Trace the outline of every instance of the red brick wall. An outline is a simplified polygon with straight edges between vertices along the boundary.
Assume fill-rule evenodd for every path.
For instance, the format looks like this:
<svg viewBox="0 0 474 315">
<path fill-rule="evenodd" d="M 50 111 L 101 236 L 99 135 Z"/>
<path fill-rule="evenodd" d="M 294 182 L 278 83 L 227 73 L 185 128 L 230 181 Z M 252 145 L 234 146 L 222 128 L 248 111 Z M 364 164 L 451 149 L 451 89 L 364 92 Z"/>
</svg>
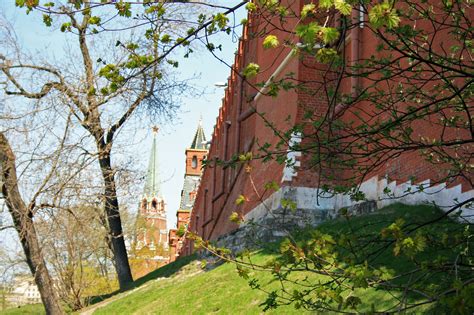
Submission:
<svg viewBox="0 0 474 315">
<path fill-rule="evenodd" d="M 289 53 L 289 48 L 283 48 L 268 50 L 263 49 L 262 41 L 265 36 L 258 36 L 260 31 L 277 35 L 281 42 L 298 40 L 287 33 L 276 30 L 281 25 L 279 21 L 272 20 L 273 26 L 263 19 L 257 20 L 250 16 L 250 25 L 244 29 L 243 36 L 239 43 L 238 50 L 223 101 L 212 137 L 212 144 L 208 155 L 210 160 L 217 159 L 228 162 L 234 154 L 252 152 L 255 158 L 260 154 L 258 147 L 268 142 L 273 149 L 280 139 L 276 131 L 286 131 L 296 123 L 306 123 L 305 132 L 312 133 L 310 123 L 317 118 L 334 115 L 338 104 L 333 104 L 329 107 L 331 97 L 328 89 L 334 86 L 337 77 L 325 66 L 317 63 L 311 56 L 300 56 L 293 58 L 284 69 L 279 78 L 290 72 L 294 73 L 295 82 L 305 82 L 305 89 L 282 91 L 277 98 L 266 96 L 260 97 L 256 103 L 251 101 L 260 89 L 254 85 L 259 82 L 265 82 L 274 72 Z M 258 158 L 251 161 L 250 165 L 252 169 L 249 175 L 240 165 L 235 168 L 212 164 L 205 169 L 191 217 L 190 229 L 206 239 L 214 239 L 237 228 L 237 224 L 230 222 L 229 217 L 234 210 L 243 216 L 270 195 L 269 191 L 264 194 L 263 188 L 266 182 L 274 181 L 281 185 L 283 166 L 274 161 L 264 163 Z M 364 178 L 388 175 L 391 179 L 403 182 L 414 176 L 420 181 L 427 179 L 437 180 L 446 174 L 443 168 L 426 162 L 417 151 L 409 151 L 398 156 L 393 156 Z M 289 183 L 283 184 L 300 187 L 317 187 L 321 184 L 317 168 L 312 163 L 310 155 L 303 155 L 300 159 L 301 165 L 298 169 L 298 175 Z M 375 48 L 379 41 L 365 28 L 360 31 L 360 58 L 368 58 L 375 53 Z M 413 126 L 414 132 L 429 137 L 439 137 L 439 130 L 431 120 Z M 260 65 L 260 74 L 242 85 L 242 78 L 237 75 L 250 61 Z M 359 118 L 354 115 L 355 110 L 367 109 L 367 104 L 360 103 L 344 111 L 340 118 L 346 122 Z M 353 80 L 342 80 L 340 88 L 343 93 L 351 93 Z M 353 170 L 342 171 L 336 175 L 341 181 L 353 175 Z M 347 33 L 346 55 L 351 62 L 351 36 Z M 237 206 L 234 201 L 242 194 L 248 199 L 243 205 Z M 283 27 L 291 30 L 297 21 L 289 19 Z M 301 7 L 302 1 L 291 1 L 293 9 Z M 453 129 L 448 132 L 448 137 L 459 135 L 460 131 Z M 368 86 L 369 81 L 361 79 L 358 83 L 361 88 Z M 309 119 L 304 116 L 307 110 L 314 110 L 314 115 Z M 380 119 L 384 119 L 386 113 L 378 113 Z M 272 123 L 274 130 L 268 126 L 268 122 Z M 257 113 L 252 113 L 252 108 L 256 108 Z M 464 190 L 473 188 L 465 185 Z M 370 119 L 369 112 L 365 118 Z M 314 139 L 306 140 L 306 144 Z"/>
<path fill-rule="evenodd" d="M 426 161 L 426 157 L 418 149 L 396 152 L 392 150 L 383 163 L 371 172 L 365 175 L 365 179 L 375 176 L 387 177 L 398 182 L 405 182 L 415 177 L 414 184 L 429 179 L 433 183 L 446 181 L 448 175 L 447 171 L 448 165 L 441 163 L 432 164 Z M 438 121 L 445 115 L 437 114 L 428 116 L 409 125 L 413 130 L 413 139 L 417 140 L 422 137 L 426 139 L 442 139 L 446 141 L 450 139 L 469 139 L 470 135 L 466 129 L 462 130 L 458 128 L 442 128 Z M 366 102 L 360 102 L 345 111 L 342 120 L 347 122 L 351 121 L 370 122 L 374 116 L 383 121 L 389 118 L 388 110 L 378 110 Z M 360 54 L 360 59 L 369 59 L 373 54 L 379 58 L 388 56 L 389 52 L 376 52 L 377 45 L 383 43 L 366 27 L 359 30 Z M 431 43 L 433 49 L 439 51 L 453 43 L 452 37 L 448 33 L 449 29 L 433 32 L 437 37 L 432 41 L 432 37 L 426 40 Z M 389 83 L 377 82 L 377 88 L 386 90 L 393 89 L 396 82 L 413 85 L 413 81 L 408 82 L 403 78 L 396 78 Z M 472 186 L 467 179 L 460 176 L 453 180 L 448 178 L 448 187 L 459 184 L 463 184 L 463 191 L 470 190 Z M 436 84 L 440 83 L 439 79 L 433 78 L 430 83 L 420 82 L 419 88 L 428 91 Z M 417 28 L 429 31 L 434 26 L 427 20 L 419 20 L 416 24 Z M 341 91 L 349 94 L 352 88 L 350 78 L 342 81 Z M 348 58 L 352 58 L 351 41 L 351 35 L 349 34 L 345 47 Z M 359 83 L 360 89 L 368 88 L 374 83 L 369 80 L 360 78 Z M 411 102 L 397 103 L 397 109 L 402 112 L 406 110 Z M 427 76 L 431 76 L 433 72 L 432 68 L 426 66 Z M 352 171 L 348 170 L 343 177 L 350 177 Z M 443 114 L 449 116 L 454 113 L 445 110 Z M 402 60 L 402 65 L 407 66 L 407 58 Z M 392 59 L 401 55 L 392 52 Z M 472 174 L 463 174 L 471 177 L 472 183 Z"/>
<path fill-rule="evenodd" d="M 185 231 L 189 223 L 190 215 L 190 211 L 186 210 L 178 210 L 177 215 L 177 229 L 169 229 L 169 238 L 170 258 L 170 262 L 175 261 L 177 256 L 187 255 L 189 251 L 190 242 L 185 242 L 185 235 L 178 236 L 177 233 L 182 226 Z"/>
<path fill-rule="evenodd" d="M 207 156 L 207 150 L 186 149 L 186 174 L 189 175 L 201 175 L 202 171 L 202 164 L 203 158 Z M 193 159 L 196 158 L 195 163 L 196 163 L 194 168 L 193 166 Z"/>
<path fill-rule="evenodd" d="M 265 82 L 275 71 L 281 63 L 290 52 L 289 48 L 280 48 L 277 53 L 264 50 L 262 44 L 263 39 L 258 35 L 260 31 L 269 29 L 271 25 L 262 20 L 256 21 L 251 18 L 249 26 L 245 28 L 243 37 L 239 44 L 239 50 L 236 55 L 234 64 L 213 134 L 211 147 L 208 156 L 211 162 L 216 158 L 223 161 L 227 161 L 237 154 L 251 152 L 255 158 L 260 154 L 259 147 L 268 141 L 273 149 L 280 139 L 274 135 L 272 128 L 268 126 L 266 122 L 271 122 L 274 128 L 281 131 L 289 129 L 295 122 L 297 118 L 297 91 L 281 92 L 277 98 L 266 96 L 260 97 L 257 102 L 251 101 L 261 88 L 254 85 L 259 82 Z M 265 183 L 272 181 L 281 183 L 283 166 L 274 161 L 263 163 L 261 159 L 254 159 L 250 164 L 252 171 L 250 176 L 241 165 L 234 167 L 228 167 L 216 166 L 212 163 L 205 169 L 191 218 L 191 230 L 197 232 L 206 239 L 213 239 L 236 228 L 236 224 L 229 221 L 229 217 L 234 210 L 244 216 L 270 194 L 263 194 Z M 242 85 L 242 78 L 238 75 L 249 62 L 260 64 L 260 74 Z M 279 78 L 291 72 L 297 74 L 299 69 L 299 64 L 297 58 L 293 58 L 283 71 Z M 247 202 L 237 208 L 234 201 L 242 194 L 247 198 Z M 285 37 L 291 40 L 286 33 L 276 31 L 272 32 L 283 42 Z M 256 108 L 257 113 L 252 113 L 252 108 Z M 299 6 L 298 1 L 293 4 Z M 251 175 L 253 183 L 249 180 Z"/>
</svg>

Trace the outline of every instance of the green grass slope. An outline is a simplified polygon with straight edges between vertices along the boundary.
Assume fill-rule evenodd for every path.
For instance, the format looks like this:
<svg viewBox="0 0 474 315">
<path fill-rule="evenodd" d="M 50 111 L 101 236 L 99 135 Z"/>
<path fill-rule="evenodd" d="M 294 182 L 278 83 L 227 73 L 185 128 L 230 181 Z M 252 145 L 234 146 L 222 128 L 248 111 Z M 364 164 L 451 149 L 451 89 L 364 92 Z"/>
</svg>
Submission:
<svg viewBox="0 0 474 315">
<path fill-rule="evenodd" d="M 191 258 L 186 258 L 162 268 L 140 280 L 144 284 L 133 292 L 95 310 L 94 314 L 243 314 L 263 314 L 261 303 L 268 297 L 264 292 L 250 288 L 247 281 L 238 275 L 234 264 L 226 263 L 212 270 L 204 272 L 200 270 L 200 262 Z M 368 215 L 352 218 L 349 222 L 344 219 L 329 221 L 319 227 L 318 230 L 330 234 L 335 238 L 351 229 L 365 236 L 380 235 L 381 229 L 401 218 L 407 223 L 421 223 L 439 216 L 443 213 L 437 208 L 429 206 L 409 206 L 399 204 L 390 206 Z M 381 290 L 365 289 L 360 292 L 363 305 L 357 311 L 370 312 L 374 303 L 379 307 L 390 308 L 394 302 L 394 297 L 402 293 L 395 291 L 388 292 Z M 392 252 L 393 248 L 389 247 L 377 257 L 374 263 L 401 272 L 413 267 L 410 260 L 403 256 L 394 257 Z M 458 223 L 446 218 L 434 225 L 424 228 L 425 232 L 431 235 L 434 239 L 461 227 Z M 249 278 L 257 278 L 262 288 L 269 292 L 280 288 L 280 284 L 270 272 L 259 272 L 251 269 Z M 263 264 L 269 260 L 278 259 L 278 254 L 271 250 L 263 250 L 252 255 L 252 263 Z M 275 314 L 300 314 L 305 312 L 301 309 L 296 310 L 293 305 L 284 305 L 266 313 Z M 420 285 L 436 286 L 446 280 L 442 274 L 434 278 L 428 279 Z M 306 278 L 306 281 L 321 281 L 323 277 L 302 272 L 294 277 Z M 419 254 L 418 258 L 423 259 L 439 256 L 440 253 L 427 250 Z M 412 310 L 416 313 L 429 311 L 431 305 L 425 305 Z M 442 255 L 449 257 L 455 252 L 445 251 Z M 302 232 L 297 237 L 304 241 L 306 233 Z M 409 298 L 415 300 L 419 297 L 413 296 Z M 274 249 L 279 247 L 276 243 Z"/>
<path fill-rule="evenodd" d="M 0 311 L 0 314 L 5 315 L 41 315 L 46 314 L 45 310 L 42 304 L 30 304 L 28 305 L 24 305 L 19 307 L 15 307 Z"/>
<path fill-rule="evenodd" d="M 201 262 L 197 260 L 191 260 L 177 272 L 166 278 L 159 278 L 149 281 L 132 293 L 112 302 L 104 307 L 98 309 L 92 314 L 211 314 L 215 313 L 224 314 L 262 314 L 259 304 L 265 299 L 265 293 L 252 290 L 244 279 L 240 278 L 234 265 L 227 263 L 206 272 L 202 271 Z M 291 305 L 269 313 L 294 314 L 302 314 L 301 310 L 297 311 Z M 265 259 L 265 255 L 257 255 L 256 260 Z M 267 281 L 272 282 L 269 275 Z M 173 263 L 167 266 L 173 268 Z"/>
<path fill-rule="evenodd" d="M 261 303 L 269 296 L 265 291 L 250 289 L 248 281 L 253 278 L 258 279 L 261 288 L 268 292 L 280 289 L 282 285 L 271 272 L 251 270 L 247 280 L 239 275 L 234 264 L 226 263 L 208 271 L 203 271 L 199 260 L 194 256 L 189 256 L 167 265 L 135 281 L 135 289 L 95 299 L 95 304 L 84 310 L 84 314 L 210 314 L 263 314 Z M 355 230 L 354 235 L 365 237 L 380 235 L 381 229 L 388 226 L 396 220 L 401 218 L 408 224 L 422 223 L 440 216 L 442 212 L 434 207 L 428 206 L 409 206 L 397 204 L 385 208 L 371 214 L 352 218 L 348 220 L 342 218 L 326 222 L 316 229 L 329 234 L 336 240 L 342 235 Z M 355 294 L 360 295 L 362 302 L 359 312 L 370 312 L 373 304 L 386 309 L 393 307 L 394 297 L 400 296 L 402 292 L 370 289 L 356 289 Z M 402 255 L 395 257 L 393 253 L 393 247 L 389 247 L 377 256 L 372 262 L 374 266 L 384 266 L 395 271 L 399 274 L 413 267 L 413 261 Z M 454 231 L 465 227 L 445 217 L 434 225 L 425 226 L 422 230 L 428 238 L 428 242 L 434 242 L 452 236 Z M 269 261 L 281 259 L 278 252 L 279 244 L 271 244 L 267 248 L 250 255 L 253 263 L 262 265 Z M 448 259 L 458 252 L 454 246 L 448 246 L 442 250 L 429 248 L 417 254 L 416 260 L 428 260 L 443 257 Z M 422 280 L 419 285 L 431 287 L 435 290 L 441 285 L 449 284 L 450 279 L 448 275 L 442 273 Z M 305 314 L 304 310 L 295 308 L 292 303 L 265 312 L 271 314 Z M 306 272 L 292 274 L 294 279 L 301 278 L 308 283 L 322 281 L 325 277 Z M 28 306 L 21 312 L 0 312 L 0 314 L 39 314 L 43 310 L 37 306 Z M 428 304 L 409 311 L 409 313 L 433 313 L 432 305 Z M 305 242 L 311 234 L 311 229 L 295 235 L 298 242 Z M 418 296 L 409 296 L 413 301 L 417 301 Z M 293 289 L 291 285 L 286 287 L 291 294 Z M 398 280 L 402 283 L 408 280 L 402 277 Z M 35 307 L 38 312 L 28 312 Z M 370 246 L 366 249 L 370 251 Z"/>
</svg>

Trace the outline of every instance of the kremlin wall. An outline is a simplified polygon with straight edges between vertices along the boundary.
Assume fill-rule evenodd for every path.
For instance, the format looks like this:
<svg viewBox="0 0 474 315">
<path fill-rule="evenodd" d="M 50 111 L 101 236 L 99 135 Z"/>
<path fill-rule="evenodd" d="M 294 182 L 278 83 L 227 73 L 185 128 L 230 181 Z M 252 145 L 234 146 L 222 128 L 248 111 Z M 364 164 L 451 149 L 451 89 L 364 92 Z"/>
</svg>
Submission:
<svg viewBox="0 0 474 315">
<path fill-rule="evenodd" d="M 247 221 L 260 222 L 270 215 L 274 216 L 282 213 L 282 200 L 292 199 L 300 213 L 316 224 L 321 220 L 336 216 L 339 209 L 346 207 L 353 209 L 363 208 L 362 204 L 369 204 L 373 210 L 395 202 L 401 202 L 411 204 L 434 203 L 446 210 L 458 203 L 462 203 L 473 198 L 472 173 L 464 173 L 451 180 L 442 165 L 427 162 L 418 150 L 393 151 L 381 156 L 365 174 L 359 174 L 350 169 L 339 169 L 336 163 L 329 171 L 336 174 L 336 179 L 328 180 L 329 176 L 322 176 L 323 172 L 313 161 L 314 156 L 296 149 L 315 141 L 314 122 L 321 118 L 333 118 L 348 122 L 355 119 L 370 120 L 368 115 L 360 117 L 358 111 L 367 106 L 366 102 L 354 102 L 350 109 L 341 104 L 329 105 L 327 88 L 339 81 L 341 91 L 349 95 L 355 95 L 370 85 L 369 78 L 351 77 L 336 81 L 337 74 L 311 56 L 302 52 L 295 55 L 290 44 L 298 46 L 298 38 L 291 32 L 299 21 L 298 17 L 281 20 L 277 18 L 250 14 L 238 47 L 212 137 L 208 157 L 208 166 L 204 170 L 191 215 L 189 229 L 205 240 L 218 240 L 245 227 Z M 348 65 L 377 53 L 375 44 L 379 41 L 364 24 L 364 13 L 355 11 L 351 17 L 356 24 L 345 37 L 339 48 L 344 50 Z M 257 158 L 265 145 L 284 152 L 286 163 L 272 159 L 265 162 L 260 158 L 232 166 L 229 161 L 242 154 L 250 153 Z M 336 185 L 354 179 L 358 181 L 358 189 L 365 194 L 364 200 L 355 201 L 346 194 L 327 192 L 324 188 L 325 184 Z M 438 126 L 430 116 L 413 126 L 413 133 L 428 138 L 443 137 Z M 272 82 L 290 79 L 301 84 L 299 88 L 279 91 L 277 98 L 269 95 Z M 265 50 L 263 46 L 264 35 L 270 32 L 286 44 L 274 49 Z M 242 74 L 249 62 L 260 65 L 260 71 L 255 78 L 246 80 Z M 469 137 L 467 130 L 453 128 L 442 132 L 460 137 Z M 305 1 L 286 1 L 285 5 L 299 13 Z M 473 210 L 467 203 L 462 209 L 462 217 L 472 221 Z M 302 124 L 305 137 L 300 133 L 284 134 L 297 124 Z M 240 224 L 228 220 L 235 211 L 244 221 Z M 188 240 L 182 254 L 191 254 L 193 250 L 192 243 Z M 336 26 L 341 20 L 336 14 L 327 22 Z M 382 111 L 376 113 L 380 119 L 389 119 L 388 114 Z M 265 189 L 267 183 L 276 183 L 277 190 Z M 240 196 L 245 197 L 245 202 L 235 205 Z"/>
<path fill-rule="evenodd" d="M 167 239 L 172 262 L 179 256 L 191 254 L 194 250 L 192 241 L 186 238 L 189 230 L 206 240 L 222 240 L 230 237 L 236 248 L 242 248 L 242 240 L 249 237 L 249 223 L 263 223 L 272 230 L 269 237 L 260 235 L 265 239 L 285 235 L 278 225 L 280 221 L 290 226 L 316 225 L 320 222 L 337 216 L 340 209 L 345 208 L 354 213 L 372 211 L 395 202 L 411 204 L 434 203 L 445 211 L 460 204 L 461 218 L 472 222 L 474 211 L 469 203 L 474 197 L 472 172 L 468 169 L 450 178 L 445 164 L 429 162 L 419 149 L 399 149 L 395 146 L 384 152 L 383 147 L 391 141 L 382 139 L 374 144 L 373 151 L 381 150 L 382 154 L 358 162 L 368 165 L 363 171 L 340 166 L 329 159 L 315 162 L 315 158 L 320 134 L 316 122 L 322 120 L 327 124 L 338 121 L 348 124 L 353 121 L 368 122 L 374 119 L 391 120 L 388 108 L 366 110 L 371 104 L 367 100 L 357 101 L 358 94 L 376 89 L 389 94 L 391 87 L 383 84 L 373 85 L 370 76 L 354 75 L 339 77 L 337 71 L 308 54 L 293 31 L 301 20 L 298 15 L 305 2 L 299 0 L 282 3 L 296 14 L 282 20 L 270 14 L 250 14 L 240 39 L 210 143 L 208 148 L 201 124 L 196 132 L 191 147 L 186 150 L 186 170 L 180 207 L 177 212 L 177 228 L 170 230 Z M 355 25 L 337 43 L 339 50 L 344 52 L 347 65 L 355 65 L 362 60 L 368 60 L 374 55 L 382 58 L 376 47 L 381 42 L 364 23 L 367 18 L 363 11 L 354 10 L 350 18 Z M 419 139 L 454 138 L 470 138 L 469 131 L 461 128 L 445 128 L 441 131 L 433 114 L 408 126 Z M 352 183 L 364 197 L 359 200 L 348 194 L 326 189 Z M 337 86 L 342 94 L 355 99 L 349 106 L 341 102 L 333 103 L 329 91 Z M 267 34 L 275 35 L 283 45 L 273 49 L 264 49 L 263 41 Z M 254 78 L 247 78 L 243 75 L 245 67 L 251 63 L 259 64 L 260 71 Z M 271 93 L 275 82 L 297 82 L 289 89 L 280 89 L 276 97 Z M 336 27 L 343 21 L 338 14 L 331 14 L 325 22 Z M 467 158 L 472 147 L 466 146 L 460 158 Z M 291 215 L 286 209 L 289 200 L 295 209 Z M 344 157 L 343 151 L 336 147 L 334 154 Z M 229 220 L 236 213 L 241 220 Z M 418 25 L 430 28 L 423 20 Z M 240 156 L 244 156 L 244 162 L 238 162 Z M 402 108 L 411 104 L 401 102 Z M 447 34 L 441 34 L 440 43 Z M 291 130 L 300 125 L 299 131 Z"/>
</svg>

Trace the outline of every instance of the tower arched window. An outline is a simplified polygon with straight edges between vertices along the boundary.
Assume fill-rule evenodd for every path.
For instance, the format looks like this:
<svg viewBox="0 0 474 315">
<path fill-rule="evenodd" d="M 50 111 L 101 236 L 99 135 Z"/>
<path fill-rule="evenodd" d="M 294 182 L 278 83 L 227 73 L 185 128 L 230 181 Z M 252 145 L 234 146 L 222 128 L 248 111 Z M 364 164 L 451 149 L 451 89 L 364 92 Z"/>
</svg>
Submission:
<svg viewBox="0 0 474 315">
<path fill-rule="evenodd" d="M 152 204 L 152 209 L 156 211 L 157 209 L 157 203 L 156 199 L 153 199 L 152 203 L 151 206 Z"/>
<path fill-rule="evenodd" d="M 197 168 L 198 163 L 197 156 L 193 156 L 192 159 L 192 168 L 195 168 L 193 169 Z"/>
</svg>

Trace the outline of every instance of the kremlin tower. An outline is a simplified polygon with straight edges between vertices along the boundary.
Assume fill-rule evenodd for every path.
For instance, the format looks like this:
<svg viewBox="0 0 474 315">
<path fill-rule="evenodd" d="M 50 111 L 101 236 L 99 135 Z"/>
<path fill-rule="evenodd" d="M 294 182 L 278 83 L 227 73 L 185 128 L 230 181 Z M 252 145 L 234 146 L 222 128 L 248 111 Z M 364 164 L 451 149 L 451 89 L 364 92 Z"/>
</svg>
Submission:
<svg viewBox="0 0 474 315">
<path fill-rule="evenodd" d="M 161 183 L 159 171 L 158 154 L 158 150 L 156 137 L 158 132 L 158 127 L 153 127 L 153 137 L 145 185 L 139 206 L 136 227 L 136 240 L 134 243 L 134 259 L 138 261 L 145 261 L 145 265 L 140 267 L 139 275 L 154 270 L 168 261 L 168 238 L 166 214 L 166 204 L 162 194 L 160 185 Z"/>
<path fill-rule="evenodd" d="M 206 159 L 208 152 L 206 140 L 201 120 L 200 119 L 197 129 L 190 147 L 186 149 L 185 153 L 186 157 L 185 174 L 183 188 L 181 192 L 181 200 L 179 208 L 177 211 L 177 228 L 169 231 L 170 261 L 174 261 L 179 255 L 181 251 L 186 250 L 181 246 L 183 246 L 186 235 L 187 228 L 199 185 L 201 181 L 203 160 Z"/>
</svg>

